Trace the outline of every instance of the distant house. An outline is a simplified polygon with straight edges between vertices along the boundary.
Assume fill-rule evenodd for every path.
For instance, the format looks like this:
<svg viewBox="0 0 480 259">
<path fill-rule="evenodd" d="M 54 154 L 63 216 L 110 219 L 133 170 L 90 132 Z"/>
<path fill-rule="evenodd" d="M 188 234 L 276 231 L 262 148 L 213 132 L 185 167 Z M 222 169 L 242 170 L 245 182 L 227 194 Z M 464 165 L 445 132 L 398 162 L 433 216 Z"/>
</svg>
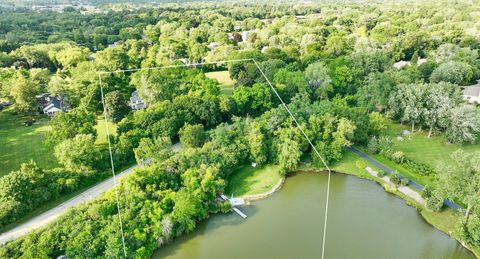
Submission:
<svg viewBox="0 0 480 259">
<path fill-rule="evenodd" d="M 393 67 L 397 69 L 398 70 L 400 70 L 407 66 L 410 66 L 412 62 L 408 61 L 401 60 L 393 64 Z M 423 58 L 419 58 L 417 61 L 417 66 L 419 66 L 427 62 L 427 59 Z"/>
<path fill-rule="evenodd" d="M 4 101 L 6 102 L 0 102 L 0 110 L 2 110 L 4 108 L 12 105 L 12 103 L 8 101 Z"/>
<path fill-rule="evenodd" d="M 60 112 L 64 112 L 68 111 L 68 106 L 65 100 L 65 98 L 61 98 L 54 96 L 53 96 L 49 93 L 44 93 L 36 96 L 37 102 L 38 103 L 37 107 L 39 111 L 40 112 L 49 116 L 49 117 L 53 117 L 56 114 Z"/>
<path fill-rule="evenodd" d="M 427 59 L 425 58 L 419 58 L 417 62 L 418 67 L 419 66 L 427 62 Z"/>
<path fill-rule="evenodd" d="M 463 98 L 471 103 L 475 103 L 480 104 L 480 80 L 478 80 L 476 85 L 469 86 L 465 87 L 463 91 Z"/>
<path fill-rule="evenodd" d="M 393 64 L 393 67 L 397 69 L 398 70 L 400 70 L 408 65 L 410 65 L 410 62 L 409 61 L 405 61 L 401 60 L 403 61 L 399 61 Z"/>
<path fill-rule="evenodd" d="M 247 42 L 248 37 L 255 31 L 252 30 L 250 31 L 243 31 L 241 34 L 243 42 Z"/>
<path fill-rule="evenodd" d="M 218 47 L 219 45 L 220 44 L 216 42 L 212 42 L 207 46 L 212 50 Z"/>
<path fill-rule="evenodd" d="M 130 101 L 130 105 L 133 110 L 138 110 L 143 109 L 147 107 L 146 103 L 140 98 L 137 91 L 135 91 L 131 94 Z"/>
</svg>

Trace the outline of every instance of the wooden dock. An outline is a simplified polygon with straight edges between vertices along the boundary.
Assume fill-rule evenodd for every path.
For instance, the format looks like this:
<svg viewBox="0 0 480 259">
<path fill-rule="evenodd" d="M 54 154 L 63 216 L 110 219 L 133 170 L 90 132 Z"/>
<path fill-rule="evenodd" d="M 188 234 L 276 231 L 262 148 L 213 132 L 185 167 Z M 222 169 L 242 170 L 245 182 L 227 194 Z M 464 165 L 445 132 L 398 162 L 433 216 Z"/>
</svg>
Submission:
<svg viewBox="0 0 480 259">
<path fill-rule="evenodd" d="M 232 205 L 232 208 L 234 212 L 235 212 L 243 218 L 246 219 L 247 217 L 247 215 L 245 214 L 239 209 L 235 206 Z M 223 194 L 220 195 L 220 196 L 222 200 L 228 201 L 232 204 L 231 200 L 226 196 Z"/>
</svg>

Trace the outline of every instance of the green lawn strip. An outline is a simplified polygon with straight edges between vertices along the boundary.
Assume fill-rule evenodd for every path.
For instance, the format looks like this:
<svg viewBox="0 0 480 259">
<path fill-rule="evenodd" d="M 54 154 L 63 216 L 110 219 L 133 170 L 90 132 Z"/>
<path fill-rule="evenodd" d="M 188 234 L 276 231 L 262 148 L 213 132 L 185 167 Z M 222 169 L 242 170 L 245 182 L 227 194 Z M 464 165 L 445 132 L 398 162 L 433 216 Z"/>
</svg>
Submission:
<svg viewBox="0 0 480 259">
<path fill-rule="evenodd" d="M 232 195 L 237 196 L 241 196 L 259 194 L 266 192 L 270 190 L 279 182 L 282 177 L 279 172 L 279 167 L 275 165 L 266 165 L 255 168 L 249 165 L 246 165 L 236 170 L 231 173 L 227 179 L 228 183 L 225 189 L 225 194 L 229 196 Z"/>
<path fill-rule="evenodd" d="M 0 176 L 5 175 L 15 170 L 19 169 L 21 163 L 25 163 L 32 159 L 42 168 L 50 169 L 58 166 L 53 153 L 53 147 L 44 144 L 44 133 L 51 129 L 48 125 L 49 118 L 45 116 L 26 116 L 19 114 L 15 114 L 12 108 L 10 108 L 0 112 L 0 145 L 1 149 L 0 156 Z M 25 126 L 23 122 L 33 117 L 37 122 L 30 126 Z"/>
<path fill-rule="evenodd" d="M 95 143 L 99 145 L 108 144 L 107 137 L 105 119 L 102 117 L 98 117 L 97 122 L 97 126 L 96 124 L 95 128 L 97 132 L 97 138 Z M 116 132 L 117 128 L 116 124 L 109 122 L 108 124 L 110 136 L 116 136 Z"/>
<path fill-rule="evenodd" d="M 419 184 L 424 186 L 428 185 L 430 187 L 434 188 L 436 185 L 435 181 L 430 177 L 429 176 L 425 176 L 415 172 L 411 169 L 406 166 L 402 165 L 400 165 L 384 157 L 383 155 L 379 154 L 370 154 L 364 149 L 366 148 L 356 146 L 355 149 L 356 148 L 367 154 L 379 162 L 392 169 L 396 171 L 401 175 L 409 179 L 414 181 Z M 374 166 L 372 167 L 380 170 L 380 169 Z"/>
<path fill-rule="evenodd" d="M 450 155 L 456 150 L 461 149 L 467 152 L 471 152 L 480 151 L 480 142 L 473 144 L 450 144 L 441 136 L 435 135 L 428 139 L 426 132 L 416 130 L 410 137 L 403 137 L 403 140 L 398 140 L 397 138 L 403 130 L 412 130 L 408 126 L 397 124 L 391 124 L 387 131 L 387 135 L 391 137 L 394 141 L 394 149 L 405 153 L 408 157 L 417 161 L 428 165 L 435 169 L 439 166 L 440 162 L 446 162 L 450 161 Z"/>
<path fill-rule="evenodd" d="M 231 79 L 228 71 L 217 71 L 213 72 L 204 73 L 208 78 L 215 79 L 220 83 L 221 89 L 221 93 L 224 95 L 228 96 L 232 95 L 232 94 L 234 90 L 234 86 L 235 82 Z"/>
</svg>

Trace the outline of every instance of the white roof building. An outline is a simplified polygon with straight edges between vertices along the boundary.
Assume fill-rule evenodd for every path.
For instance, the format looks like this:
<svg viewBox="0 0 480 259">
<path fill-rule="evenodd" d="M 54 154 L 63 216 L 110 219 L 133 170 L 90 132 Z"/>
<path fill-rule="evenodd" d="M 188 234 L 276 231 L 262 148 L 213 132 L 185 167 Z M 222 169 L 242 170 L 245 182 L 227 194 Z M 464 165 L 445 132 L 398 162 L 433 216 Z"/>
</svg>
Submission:
<svg viewBox="0 0 480 259">
<path fill-rule="evenodd" d="M 465 100 L 466 100 L 471 103 L 475 103 L 480 104 L 480 80 L 478 80 L 476 85 L 469 86 L 465 87 L 462 93 Z"/>
<path fill-rule="evenodd" d="M 140 98 L 137 91 L 135 91 L 131 94 L 130 101 L 130 107 L 134 110 L 138 110 L 143 109 L 147 107 L 146 103 Z"/>
</svg>

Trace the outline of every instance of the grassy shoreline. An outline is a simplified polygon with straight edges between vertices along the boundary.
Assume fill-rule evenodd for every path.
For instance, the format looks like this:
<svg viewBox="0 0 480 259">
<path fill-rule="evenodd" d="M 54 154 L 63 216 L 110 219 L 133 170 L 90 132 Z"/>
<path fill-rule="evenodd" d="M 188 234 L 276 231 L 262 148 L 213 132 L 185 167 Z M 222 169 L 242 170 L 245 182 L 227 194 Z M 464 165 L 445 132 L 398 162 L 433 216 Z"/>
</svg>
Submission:
<svg viewBox="0 0 480 259">
<path fill-rule="evenodd" d="M 455 224 L 464 214 L 449 208 L 446 208 L 439 212 L 428 211 L 424 206 L 413 199 L 397 190 L 397 188 L 393 188 L 381 179 L 370 174 L 364 169 L 358 168 L 365 166 L 376 168 L 374 165 L 350 151 L 346 151 L 341 161 L 332 166 L 332 172 L 355 176 L 359 178 L 373 181 L 382 186 L 384 190 L 403 199 L 407 205 L 414 207 L 426 222 L 432 226 L 448 235 L 474 254 L 478 258 L 480 258 L 480 247 L 473 247 L 467 244 L 457 236 L 454 230 Z M 317 172 L 324 171 L 324 168 L 317 167 L 309 163 L 305 163 L 296 171 L 301 172 Z M 278 191 L 281 188 L 277 188 L 274 192 Z M 269 196 L 263 197 L 268 198 Z"/>
</svg>

